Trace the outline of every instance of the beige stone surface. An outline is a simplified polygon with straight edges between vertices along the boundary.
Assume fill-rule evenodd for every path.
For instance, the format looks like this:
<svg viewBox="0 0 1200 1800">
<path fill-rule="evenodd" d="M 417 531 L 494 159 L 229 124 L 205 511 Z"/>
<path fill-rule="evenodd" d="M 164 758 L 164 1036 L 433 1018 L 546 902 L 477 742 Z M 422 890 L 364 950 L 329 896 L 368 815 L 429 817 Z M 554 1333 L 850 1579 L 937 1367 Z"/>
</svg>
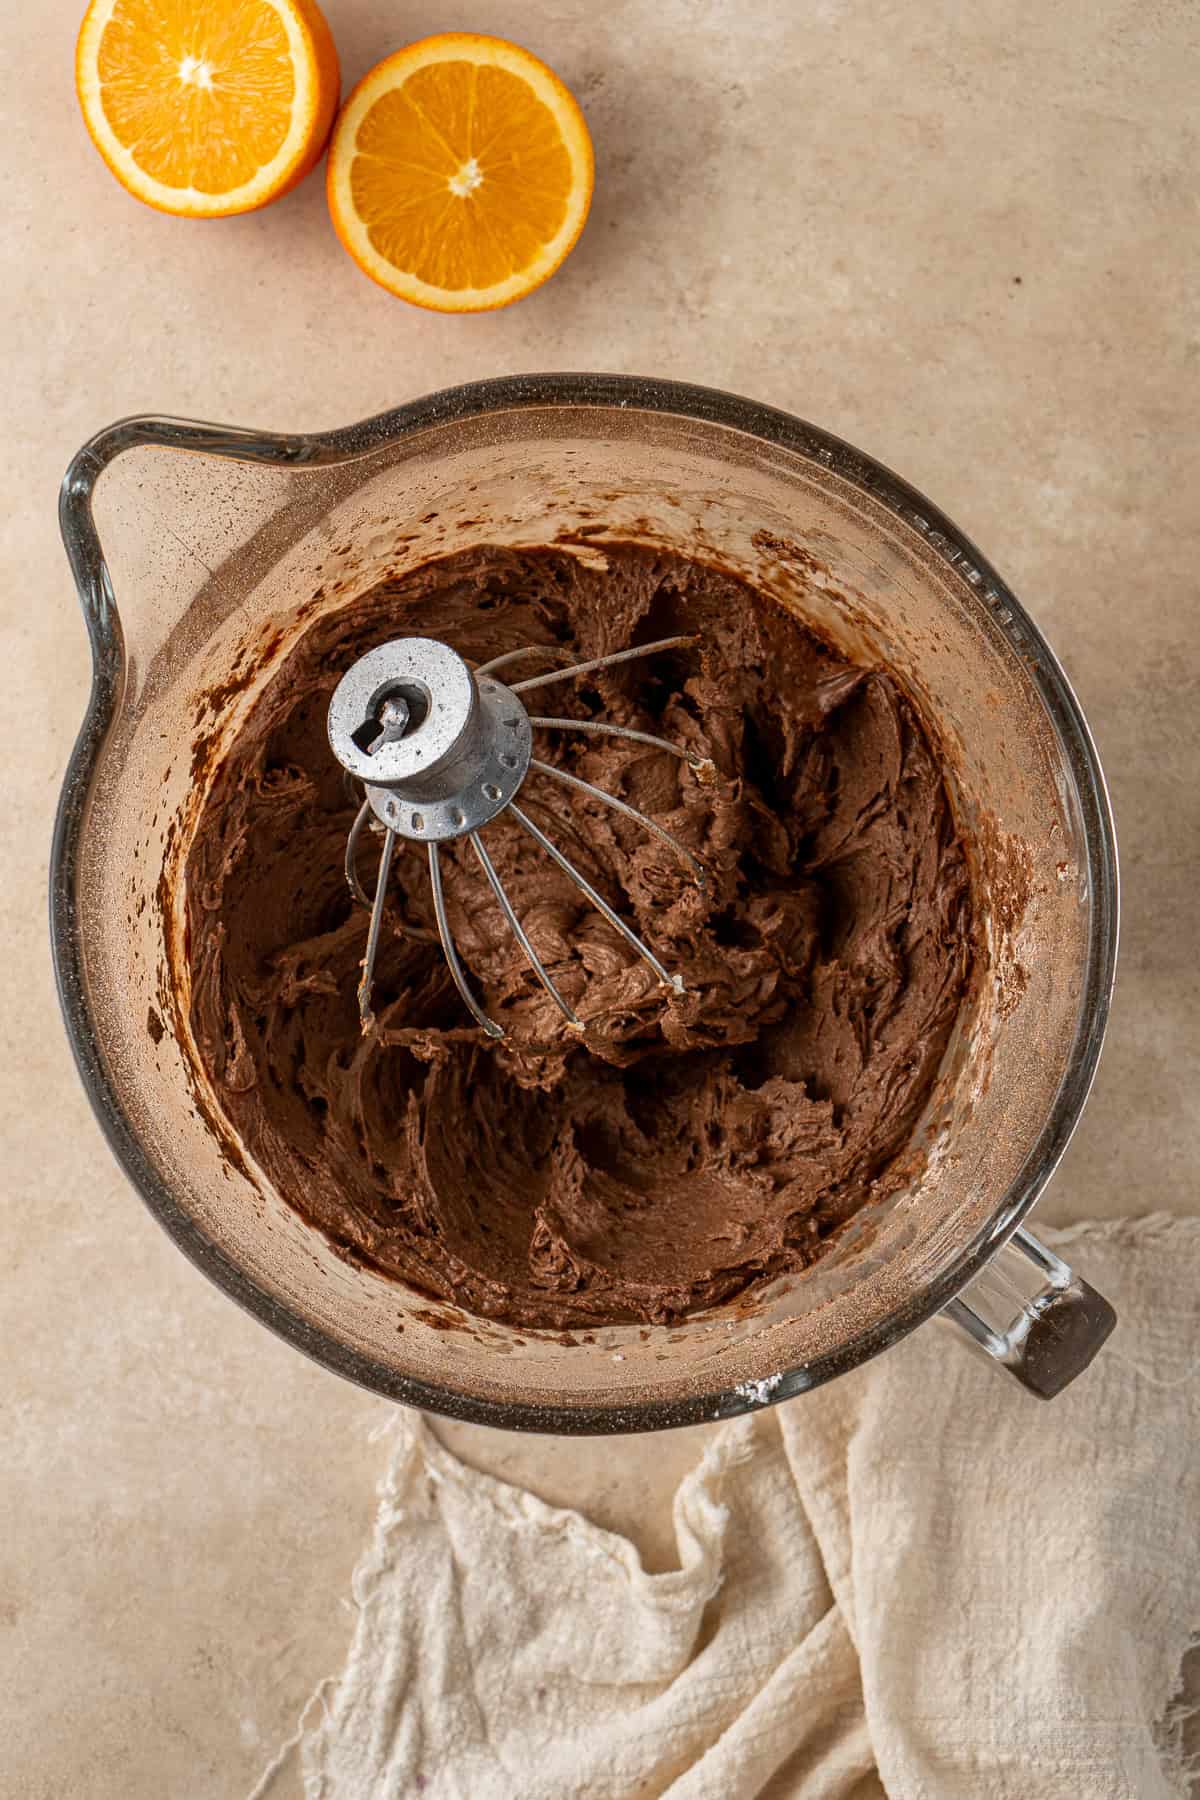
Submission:
<svg viewBox="0 0 1200 1800">
<path fill-rule="evenodd" d="M 811 417 L 891 463 L 946 508 L 1009 576 L 1063 655 L 1094 723 L 1112 784 L 1126 871 L 1124 957 L 1109 1046 L 1088 1115 L 1042 1210 L 1051 1219 L 1195 1207 L 1199 1157 L 1196 915 L 1200 693 L 1196 94 L 1200 17 L 1188 0 L 955 1 L 619 0 L 603 8 L 573 0 L 477 1 L 450 14 L 368 0 L 328 0 L 348 83 L 404 38 L 450 25 L 517 36 L 555 65 L 581 97 L 597 140 L 597 200 L 583 241 L 561 274 L 531 300 L 493 317 L 450 319 L 414 312 L 365 282 L 336 246 L 317 179 L 261 215 L 199 226 L 154 215 L 120 193 L 89 146 L 72 100 L 71 53 L 82 0 L 1 0 L 5 113 L 2 608 L 4 657 L 0 895 L 5 965 L 0 991 L 0 1320 L 5 1348 L 0 1520 L 0 1793 L 26 1800 L 214 1800 L 245 1792 L 318 1678 L 337 1666 L 348 1632 L 347 1577 L 367 1527 L 382 1450 L 369 1436 L 388 1408 L 305 1362 L 225 1301 L 169 1246 L 114 1168 L 75 1079 L 54 1001 L 43 915 L 51 810 L 88 684 L 86 644 L 55 529 L 55 486 L 81 439 L 120 414 L 150 409 L 285 429 L 334 426 L 447 383 L 509 371 L 585 367 L 667 374 L 740 390 Z M 457 1429 L 456 1447 L 636 1535 L 657 1567 L 671 1559 L 667 1497 L 698 1435 L 584 1445 Z"/>
</svg>

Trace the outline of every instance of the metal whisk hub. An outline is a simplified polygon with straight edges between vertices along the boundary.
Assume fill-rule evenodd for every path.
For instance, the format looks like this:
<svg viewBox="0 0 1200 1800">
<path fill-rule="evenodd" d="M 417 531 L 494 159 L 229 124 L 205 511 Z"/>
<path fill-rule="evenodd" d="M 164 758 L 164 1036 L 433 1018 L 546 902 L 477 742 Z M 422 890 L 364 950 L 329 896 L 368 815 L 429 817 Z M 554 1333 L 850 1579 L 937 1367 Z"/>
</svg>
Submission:
<svg viewBox="0 0 1200 1800">
<path fill-rule="evenodd" d="M 328 711 L 328 737 L 337 762 L 364 785 L 364 798 L 347 841 L 346 874 L 353 895 L 372 912 L 357 999 L 364 1031 L 372 1025 L 371 995 L 390 868 L 398 838 L 426 843 L 438 935 L 454 982 L 471 1015 L 490 1037 L 504 1035 L 475 999 L 457 952 L 447 919 L 438 844 L 466 836 L 494 897 L 535 974 L 571 1029 L 582 1031 L 582 1024 L 545 968 L 522 925 L 479 833 L 505 809 L 670 990 L 681 995 L 683 985 L 514 800 L 530 771 L 584 793 L 631 820 L 669 846 L 703 887 L 705 874 L 696 857 L 666 829 L 618 797 L 532 755 L 533 728 L 613 736 L 668 752 L 686 762 L 703 779 L 713 778 L 712 763 L 655 735 L 601 721 L 529 715 L 521 693 L 695 641 L 677 636 L 526 678 L 509 688 L 492 671 L 527 658 L 556 659 L 553 647 L 529 646 L 509 652 L 474 670 L 448 645 L 428 638 L 403 638 L 379 646 L 354 663 L 335 689 Z M 373 815 L 384 833 L 374 898 L 365 894 L 355 860 L 363 830 Z"/>
<path fill-rule="evenodd" d="M 341 766 L 364 783 L 366 800 L 379 822 L 412 842 L 439 842 L 470 834 L 495 818 L 515 796 L 528 770 L 533 748 L 529 715 L 511 691 L 490 675 L 476 676 L 453 648 L 433 639 L 406 638 L 380 645 L 353 664 L 339 683 L 329 705 L 328 730 L 331 747 Z"/>
</svg>

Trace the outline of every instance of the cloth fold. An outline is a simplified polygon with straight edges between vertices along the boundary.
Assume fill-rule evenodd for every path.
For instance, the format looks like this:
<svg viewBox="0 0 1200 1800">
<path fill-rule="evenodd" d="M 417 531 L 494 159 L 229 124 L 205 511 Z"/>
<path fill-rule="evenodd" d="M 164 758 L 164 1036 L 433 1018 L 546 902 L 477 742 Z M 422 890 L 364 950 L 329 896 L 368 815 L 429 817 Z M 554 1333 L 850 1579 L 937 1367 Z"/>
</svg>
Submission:
<svg viewBox="0 0 1200 1800">
<path fill-rule="evenodd" d="M 346 1666 L 295 1741 L 308 1800 L 793 1800 L 925 1799 L 1176 1800 L 1190 1793 L 1182 1670 L 1200 1625 L 1200 1413 L 1195 1376 L 1200 1343 L 1200 1221 L 1155 1217 L 1043 1235 L 1068 1249 L 1119 1309 L 1119 1329 L 1091 1369 L 1051 1405 L 1041 1405 L 938 1322 L 820 1391 L 720 1428 L 674 1498 L 679 1568 L 650 1576 L 628 1541 L 461 1463 L 418 1415 L 400 1412 L 372 1541 L 353 1577 L 358 1623 Z M 288 1746 L 255 1791 L 267 1795 Z"/>
</svg>

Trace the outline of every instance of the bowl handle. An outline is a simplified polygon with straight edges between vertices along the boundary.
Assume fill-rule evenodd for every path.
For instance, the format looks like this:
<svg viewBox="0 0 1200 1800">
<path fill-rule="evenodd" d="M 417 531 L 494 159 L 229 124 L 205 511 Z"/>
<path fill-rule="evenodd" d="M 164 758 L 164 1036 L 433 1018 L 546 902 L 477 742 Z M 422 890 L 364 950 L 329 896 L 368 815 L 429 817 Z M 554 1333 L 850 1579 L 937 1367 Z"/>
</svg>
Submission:
<svg viewBox="0 0 1200 1800">
<path fill-rule="evenodd" d="M 1019 1227 L 976 1279 L 944 1308 L 944 1313 L 1038 1398 L 1052 1399 L 1085 1370 L 1116 1325 L 1117 1315 L 1107 1300 L 1031 1234 Z"/>
</svg>

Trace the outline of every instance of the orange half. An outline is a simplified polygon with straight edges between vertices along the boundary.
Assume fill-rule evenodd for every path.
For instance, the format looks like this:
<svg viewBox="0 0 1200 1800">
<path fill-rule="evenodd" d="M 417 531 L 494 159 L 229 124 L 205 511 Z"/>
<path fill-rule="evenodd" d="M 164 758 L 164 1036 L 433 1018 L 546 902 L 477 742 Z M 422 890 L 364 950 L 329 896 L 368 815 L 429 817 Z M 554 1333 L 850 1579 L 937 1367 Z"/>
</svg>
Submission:
<svg viewBox="0 0 1200 1800">
<path fill-rule="evenodd" d="M 97 149 L 123 187 L 158 210 L 189 217 L 213 217 L 254 210 L 289 190 L 316 164 L 328 135 L 339 98 L 339 60 L 326 21 L 313 0 L 92 0 L 81 27 L 76 54 L 76 87 L 85 122 Z"/>
<path fill-rule="evenodd" d="M 440 311 L 478 311 L 502 306 L 527 295 L 559 267 L 582 231 L 592 195 L 594 164 L 590 137 L 579 104 L 555 74 L 531 53 L 503 39 L 465 34 L 443 34 L 407 46 L 376 66 L 353 91 L 335 127 L 326 176 L 333 224 L 344 247 L 367 275 L 391 292 L 413 303 Z"/>
</svg>

